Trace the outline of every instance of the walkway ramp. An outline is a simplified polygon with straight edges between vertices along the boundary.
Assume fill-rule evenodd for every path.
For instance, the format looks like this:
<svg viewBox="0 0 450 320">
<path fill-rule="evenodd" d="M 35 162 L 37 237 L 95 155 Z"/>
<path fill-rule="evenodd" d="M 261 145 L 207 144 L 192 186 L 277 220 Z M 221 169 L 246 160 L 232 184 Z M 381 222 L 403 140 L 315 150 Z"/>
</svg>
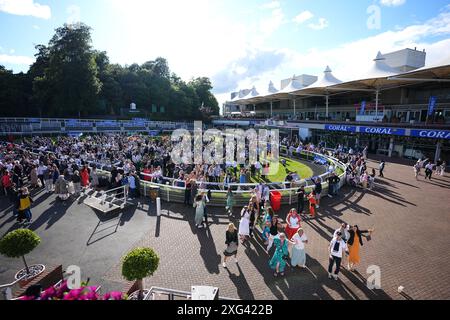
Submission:
<svg viewBox="0 0 450 320">
<path fill-rule="evenodd" d="M 125 208 L 134 204 L 127 200 L 128 194 L 126 187 L 120 187 L 111 190 L 105 191 L 96 191 L 92 189 L 86 190 L 85 195 L 87 196 L 83 203 L 88 206 L 95 210 L 99 211 L 103 213 L 109 213 L 114 212 L 125 209 Z"/>
</svg>

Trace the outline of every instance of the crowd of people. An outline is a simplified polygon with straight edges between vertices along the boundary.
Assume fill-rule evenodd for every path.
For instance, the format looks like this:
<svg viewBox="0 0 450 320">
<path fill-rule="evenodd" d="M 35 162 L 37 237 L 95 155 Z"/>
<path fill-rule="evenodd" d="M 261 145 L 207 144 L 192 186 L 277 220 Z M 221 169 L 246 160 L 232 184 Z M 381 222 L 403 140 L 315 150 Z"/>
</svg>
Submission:
<svg viewBox="0 0 450 320">
<path fill-rule="evenodd" d="M 254 230 L 256 223 L 261 226 L 259 235 L 269 257 L 269 266 L 272 270 L 274 277 L 284 276 L 286 267 L 306 269 L 306 248 L 309 243 L 308 237 L 302 227 L 302 217 L 295 208 L 291 209 L 287 216 L 286 221 L 282 221 L 274 212 L 269 201 L 265 201 L 261 207 L 262 213 L 260 217 L 252 200 L 242 210 L 238 229 L 233 222 L 229 224 L 225 234 L 225 240 L 226 247 L 224 251 L 223 267 L 228 268 L 227 262 L 230 257 L 234 257 L 235 263 L 238 263 L 237 254 L 240 245 L 246 245 L 250 238 L 254 236 Z M 341 265 L 347 263 L 346 268 L 350 271 L 355 271 L 361 260 L 360 255 L 360 249 L 363 245 L 363 239 L 371 240 L 374 229 L 360 230 L 358 225 L 349 225 L 344 223 L 334 233 L 328 247 L 329 258 L 328 265 L 328 278 L 337 280 L 341 269 Z"/>
<path fill-rule="evenodd" d="M 441 160 L 442 159 L 438 159 L 435 164 L 433 163 L 428 159 L 419 159 L 413 167 L 415 175 L 415 177 L 418 181 L 420 174 L 421 176 L 421 170 L 424 169 L 424 173 L 425 175 L 424 179 L 426 180 L 427 179 L 432 180 L 433 171 L 435 171 L 436 176 L 444 176 L 446 168 L 446 162 Z"/>
<path fill-rule="evenodd" d="M 72 197 L 78 198 L 85 189 L 106 187 L 110 189 L 125 187 L 130 198 L 139 197 L 139 185 L 141 180 L 164 184 L 171 183 L 184 188 L 184 204 L 195 208 L 194 218 L 195 226 L 200 229 L 208 225 L 208 204 L 211 199 L 210 183 L 220 183 L 226 191 L 226 211 L 231 217 L 235 208 L 235 183 L 247 184 L 254 175 L 264 177 L 267 168 L 259 162 L 238 166 L 235 162 L 215 165 L 175 165 L 170 158 L 171 142 L 168 138 L 151 139 L 141 136 L 113 135 L 87 135 L 83 139 L 63 136 L 53 137 L 33 137 L 16 144 L 2 144 L 0 152 L 0 185 L 5 195 L 13 205 L 13 211 L 19 223 L 32 223 L 31 207 L 33 202 L 30 190 L 39 189 L 49 193 L 55 193 L 63 202 Z M 322 197 L 322 179 L 314 176 L 312 191 L 308 194 L 302 185 L 297 190 L 297 207 L 290 210 L 284 222 L 271 207 L 269 186 L 262 182 L 252 189 L 249 203 L 241 209 L 238 228 L 230 222 L 225 235 L 226 245 L 224 252 L 223 267 L 227 268 L 229 258 L 234 257 L 236 264 L 239 245 L 248 245 L 251 238 L 258 233 L 270 258 L 269 265 L 275 277 L 284 276 L 286 267 L 306 268 L 306 249 L 309 243 L 308 237 L 301 224 L 307 214 L 314 218 Z M 352 187 L 372 189 L 377 175 L 376 170 L 367 168 L 367 147 L 358 153 L 351 149 L 345 151 L 341 145 L 332 150 L 326 150 L 323 145 L 304 144 L 297 140 L 283 139 L 282 144 L 287 146 L 289 156 L 304 150 L 332 156 L 346 165 L 345 183 Z M 360 262 L 360 248 L 363 244 L 363 238 L 370 240 L 374 229 L 360 230 L 358 226 L 343 224 L 333 235 L 328 247 L 329 257 L 328 276 L 337 280 L 342 265 L 346 262 L 348 270 L 354 270 Z M 425 169 L 425 179 L 431 179 L 434 169 L 437 175 L 444 175 L 446 163 L 442 160 L 435 164 L 428 161 L 419 160 L 414 167 L 416 178 L 420 175 L 421 169 Z M 330 175 L 325 179 L 329 186 L 328 197 L 338 196 L 340 179 L 334 172 L 334 167 L 329 167 Z M 107 181 L 97 173 L 97 167 L 111 172 Z M 378 170 L 378 177 L 384 177 L 385 162 L 381 161 Z"/>
</svg>

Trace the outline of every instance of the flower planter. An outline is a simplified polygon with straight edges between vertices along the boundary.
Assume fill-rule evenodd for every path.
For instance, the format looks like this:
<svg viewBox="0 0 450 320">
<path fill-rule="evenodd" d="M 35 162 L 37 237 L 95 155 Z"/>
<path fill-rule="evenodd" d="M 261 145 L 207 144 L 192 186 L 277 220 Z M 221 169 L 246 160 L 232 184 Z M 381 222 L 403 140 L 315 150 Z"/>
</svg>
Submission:
<svg viewBox="0 0 450 320">
<path fill-rule="evenodd" d="M 133 293 L 129 295 L 128 300 L 138 300 L 139 290 L 135 291 Z M 148 294 L 150 290 L 148 289 L 144 289 L 143 292 L 143 297 L 144 297 Z"/>
<path fill-rule="evenodd" d="M 35 278 L 41 274 L 45 271 L 45 266 L 41 264 L 37 264 L 39 265 L 33 265 L 28 268 L 30 272 L 26 277 L 19 281 L 19 286 L 22 288 L 26 286 L 28 284 Z M 27 273 L 26 268 L 22 269 L 16 273 L 15 278 L 17 280 L 21 278 L 25 275 L 27 274 Z"/>
</svg>

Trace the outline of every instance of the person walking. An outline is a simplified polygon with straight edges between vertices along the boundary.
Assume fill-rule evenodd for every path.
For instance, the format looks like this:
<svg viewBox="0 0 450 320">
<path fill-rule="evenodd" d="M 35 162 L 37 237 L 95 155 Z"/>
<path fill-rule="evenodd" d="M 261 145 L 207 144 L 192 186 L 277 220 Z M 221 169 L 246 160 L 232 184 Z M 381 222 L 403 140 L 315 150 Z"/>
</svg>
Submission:
<svg viewBox="0 0 450 320">
<path fill-rule="evenodd" d="M 288 241 L 284 233 L 280 233 L 280 235 L 274 239 L 275 250 L 273 255 L 269 263 L 270 268 L 274 271 L 274 277 L 277 277 L 279 275 L 284 276 L 284 273 L 286 265 L 286 258 L 289 257 L 288 245 Z"/>
<path fill-rule="evenodd" d="M 185 181 L 185 189 L 184 200 L 184 204 L 185 206 L 189 206 L 190 205 L 191 197 L 191 193 L 192 185 L 190 180 L 186 180 L 188 181 Z"/>
<path fill-rule="evenodd" d="M 232 215 L 233 214 L 234 198 L 233 193 L 230 186 L 230 188 L 228 188 L 228 190 L 226 198 L 226 208 L 228 215 Z"/>
<path fill-rule="evenodd" d="M 247 206 L 242 209 L 241 214 L 241 218 L 239 226 L 239 234 L 242 245 L 243 244 L 247 241 L 250 234 L 250 214 L 249 207 Z"/>
<path fill-rule="evenodd" d="M 436 163 L 436 168 L 435 173 L 437 176 L 441 175 L 441 168 L 443 161 L 441 159 L 440 157 Z"/>
<path fill-rule="evenodd" d="M 278 236 L 280 227 L 281 227 L 281 224 L 280 224 L 277 216 L 273 216 L 271 220 L 269 229 L 270 233 L 268 241 L 267 252 L 269 252 L 273 245 L 274 239 Z"/>
<path fill-rule="evenodd" d="M 223 267 L 227 269 L 227 261 L 229 257 L 234 256 L 235 262 L 238 263 L 237 257 L 238 247 L 238 232 L 234 224 L 231 222 L 228 226 L 225 237 L 226 239 L 225 243 L 227 246 L 223 253 L 224 255 Z"/>
<path fill-rule="evenodd" d="M 30 180 L 31 186 L 34 190 L 34 188 L 38 188 L 38 183 L 39 179 L 38 178 L 37 169 L 36 165 L 33 165 L 30 174 Z"/>
<path fill-rule="evenodd" d="M 195 215 L 194 219 L 195 225 L 198 229 L 200 229 L 204 227 L 203 223 L 205 206 L 206 205 L 205 202 L 204 197 L 201 195 L 197 195 L 197 196 L 193 205 L 196 208 Z"/>
<path fill-rule="evenodd" d="M 309 195 L 308 197 L 309 205 L 309 210 L 310 216 L 314 218 L 316 213 L 315 208 L 316 210 L 316 203 L 317 203 L 315 191 L 314 189 Z"/>
<path fill-rule="evenodd" d="M 81 190 L 81 178 L 78 170 L 75 170 L 73 175 L 72 178 L 72 180 L 74 188 L 74 193 L 77 198 L 80 194 Z"/>
<path fill-rule="evenodd" d="M 64 201 L 68 199 L 70 194 L 69 193 L 69 182 L 66 180 L 65 179 L 64 175 L 60 175 L 57 180 L 55 184 L 55 193 L 59 199 L 63 200 Z"/>
<path fill-rule="evenodd" d="M 38 178 L 41 182 L 41 187 L 43 187 L 45 186 L 44 179 L 44 173 L 47 169 L 47 167 L 41 162 L 38 168 L 37 169 Z"/>
<path fill-rule="evenodd" d="M 91 187 L 95 190 L 97 190 L 99 185 L 99 179 L 96 166 L 95 167 L 95 163 L 92 168 L 91 175 L 90 173 L 91 179 Z"/>
<path fill-rule="evenodd" d="M 383 174 L 385 167 L 385 161 L 383 160 L 381 160 L 379 167 L 379 177 L 383 177 L 384 179 L 384 172 Z"/>
<path fill-rule="evenodd" d="M 308 242 L 308 239 L 302 228 L 299 228 L 298 230 L 292 238 L 291 241 L 293 245 L 291 257 L 291 266 L 294 267 L 306 268 L 306 261 L 305 244 L 309 243 Z"/>
<path fill-rule="evenodd" d="M 249 226 L 249 237 L 252 238 L 253 236 L 254 228 L 257 214 L 257 210 L 252 202 L 250 202 L 249 207 L 250 218 L 249 221 L 250 221 Z"/>
<path fill-rule="evenodd" d="M 52 182 L 53 186 L 54 186 L 60 175 L 60 172 L 56 164 L 55 163 L 52 167 L 53 174 L 52 175 Z"/>
<path fill-rule="evenodd" d="M 329 245 L 328 249 L 329 255 L 328 278 L 338 280 L 338 276 L 340 271 L 341 263 L 344 252 L 347 252 L 348 250 L 346 243 L 343 241 L 341 232 L 337 232 L 336 237 L 332 239 Z M 333 267 L 335 263 L 336 265 L 335 271 L 333 273 Z"/>
<path fill-rule="evenodd" d="M 304 211 L 305 195 L 305 190 L 304 186 L 302 186 L 297 190 L 296 195 L 297 193 L 297 213 L 301 215 Z"/>
<path fill-rule="evenodd" d="M 422 165 L 420 162 L 420 160 L 417 160 L 419 161 L 415 164 L 413 168 L 414 168 L 414 171 L 416 180 L 418 180 L 418 176 L 420 175 L 420 172 Z"/>
<path fill-rule="evenodd" d="M 350 232 L 349 234 L 350 225 L 349 227 L 346 223 L 342 223 L 339 229 L 335 230 L 334 235 L 333 233 L 333 238 L 337 238 L 337 234 L 340 233 L 341 233 L 341 237 L 344 242 L 347 243 L 350 237 Z M 345 265 L 346 255 L 343 255 L 341 262 L 341 265 Z"/>
<path fill-rule="evenodd" d="M 336 172 L 332 172 L 328 178 L 326 179 L 329 185 L 329 190 L 328 196 L 331 198 L 337 195 L 337 191 L 339 186 L 340 178 L 334 173 Z"/>
<path fill-rule="evenodd" d="M 432 175 L 434 166 L 430 161 L 425 167 L 425 181 L 428 177 L 429 180 L 432 180 Z"/>
<path fill-rule="evenodd" d="M 48 165 L 47 170 L 45 170 L 43 174 L 43 178 L 45 182 L 45 189 L 47 193 L 51 193 L 53 190 L 53 170 L 51 166 L 49 166 Z"/>
<path fill-rule="evenodd" d="M 33 200 L 30 195 L 27 187 L 23 187 L 21 190 L 18 201 L 18 216 L 17 220 L 20 224 L 25 218 L 26 220 L 29 225 L 32 221 L 31 205 L 33 202 Z"/>
<path fill-rule="evenodd" d="M 316 199 L 316 208 L 317 210 L 320 206 L 320 202 L 322 190 L 322 182 L 320 177 L 318 177 L 315 181 L 315 186 L 314 190 Z"/>
<path fill-rule="evenodd" d="M 445 175 L 446 163 L 444 160 L 441 165 L 441 167 L 440 176 L 444 176 Z"/>
<path fill-rule="evenodd" d="M 84 189 L 88 188 L 90 184 L 90 171 L 87 164 L 81 170 L 80 174 L 81 180 L 81 185 L 83 188 Z"/>
<path fill-rule="evenodd" d="M 363 245 L 362 237 L 366 234 L 372 235 L 373 229 L 365 230 L 359 230 L 359 226 L 355 225 L 348 231 L 350 236 L 347 242 L 349 254 L 348 260 L 348 264 L 347 268 L 351 271 L 355 271 L 355 267 L 360 263 L 360 246 L 364 246 Z"/>
<path fill-rule="evenodd" d="M 131 200 L 135 198 L 137 193 L 136 190 L 137 186 L 136 181 L 136 176 L 134 172 L 132 172 L 130 173 L 129 174 L 128 180 L 129 184 L 129 199 Z"/>
<path fill-rule="evenodd" d="M 291 209 L 286 219 L 287 224 L 285 228 L 285 233 L 287 237 L 288 240 L 291 240 L 293 236 L 297 233 L 298 229 L 302 226 L 300 225 L 301 221 L 301 218 L 295 209 Z"/>
</svg>

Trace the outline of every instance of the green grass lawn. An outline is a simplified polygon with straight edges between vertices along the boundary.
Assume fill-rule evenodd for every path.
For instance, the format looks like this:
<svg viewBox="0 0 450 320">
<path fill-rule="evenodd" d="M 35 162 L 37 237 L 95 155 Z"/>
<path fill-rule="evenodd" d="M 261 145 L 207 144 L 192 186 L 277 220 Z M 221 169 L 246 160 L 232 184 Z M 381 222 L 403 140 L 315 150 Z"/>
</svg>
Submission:
<svg viewBox="0 0 450 320">
<path fill-rule="evenodd" d="M 288 158 L 280 157 L 280 159 L 286 159 L 286 167 L 284 167 L 280 161 L 278 173 L 267 177 L 268 182 L 284 182 L 286 177 L 289 172 L 294 172 L 299 175 L 301 179 L 305 179 L 309 178 L 313 176 L 313 172 L 310 167 L 297 161 Z M 265 182 L 261 178 L 253 177 L 251 179 L 253 183 Z"/>
</svg>

